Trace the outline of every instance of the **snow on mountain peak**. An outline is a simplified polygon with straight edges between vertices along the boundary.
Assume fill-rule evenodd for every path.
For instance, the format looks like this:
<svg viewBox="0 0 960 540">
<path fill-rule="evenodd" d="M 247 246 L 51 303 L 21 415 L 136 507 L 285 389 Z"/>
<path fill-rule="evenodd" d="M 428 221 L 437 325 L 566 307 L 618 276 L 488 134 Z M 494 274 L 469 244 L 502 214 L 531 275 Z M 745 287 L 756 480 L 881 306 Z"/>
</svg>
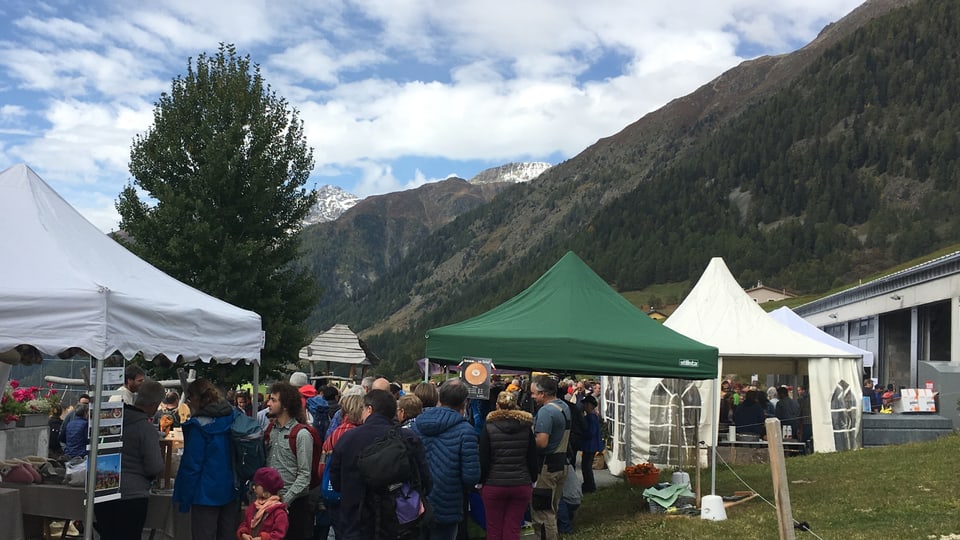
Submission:
<svg viewBox="0 0 960 540">
<path fill-rule="evenodd" d="M 310 225 L 323 222 L 334 221 L 347 210 L 357 204 L 361 199 L 355 195 L 351 194 L 336 186 L 330 185 L 325 185 L 317 190 L 317 203 L 310 211 L 304 220 L 304 226 Z"/>
<path fill-rule="evenodd" d="M 479 184 L 501 182 L 510 182 L 514 183 L 525 182 L 532 180 L 551 167 L 551 163 L 541 162 L 525 162 L 521 163 L 510 163 L 482 171 L 468 181 L 472 184 Z"/>
</svg>

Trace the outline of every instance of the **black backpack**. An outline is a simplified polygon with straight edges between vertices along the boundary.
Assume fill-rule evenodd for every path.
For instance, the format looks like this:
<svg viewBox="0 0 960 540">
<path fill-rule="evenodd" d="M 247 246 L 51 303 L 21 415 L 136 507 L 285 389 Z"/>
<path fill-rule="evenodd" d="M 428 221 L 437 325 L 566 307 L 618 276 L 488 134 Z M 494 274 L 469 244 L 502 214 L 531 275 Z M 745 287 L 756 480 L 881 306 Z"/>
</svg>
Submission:
<svg viewBox="0 0 960 540">
<path fill-rule="evenodd" d="M 386 488 L 392 485 L 412 481 L 418 474 L 419 470 L 408 445 L 400 433 L 401 426 L 393 426 L 389 432 L 361 451 L 357 458 L 357 466 L 365 485 L 371 488 Z"/>
<path fill-rule="evenodd" d="M 422 484 L 417 463 L 409 444 L 401 434 L 402 427 L 397 425 L 358 454 L 357 465 L 363 481 L 363 494 L 373 512 L 375 537 L 418 538 L 417 527 L 428 520 L 430 515 L 426 497 L 422 490 Z"/>
</svg>

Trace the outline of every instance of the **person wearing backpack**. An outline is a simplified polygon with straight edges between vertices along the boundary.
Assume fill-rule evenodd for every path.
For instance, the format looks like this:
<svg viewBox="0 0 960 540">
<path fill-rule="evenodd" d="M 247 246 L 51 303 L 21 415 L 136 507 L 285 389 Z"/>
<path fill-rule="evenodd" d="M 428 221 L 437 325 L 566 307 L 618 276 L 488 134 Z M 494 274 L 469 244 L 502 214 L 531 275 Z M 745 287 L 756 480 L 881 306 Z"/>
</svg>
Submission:
<svg viewBox="0 0 960 540">
<path fill-rule="evenodd" d="M 456 537 L 459 524 L 464 518 L 464 494 L 473 489 L 480 479 L 480 469 L 477 433 L 464 416 L 468 390 L 459 379 L 450 379 L 439 387 L 439 406 L 425 409 L 418 417 L 411 430 L 417 433 L 424 445 L 434 487 L 429 496 L 434 515 L 431 523 L 427 525 L 428 530 L 425 540 L 452 540 Z"/>
<path fill-rule="evenodd" d="M 329 482 L 329 472 L 325 469 L 332 456 L 333 451 L 342 435 L 348 431 L 362 424 L 364 408 L 362 395 L 358 394 L 344 396 L 341 402 L 342 422 L 324 439 L 321 465 L 324 469 L 323 480 L 321 487 L 321 493 L 327 512 L 330 524 L 334 531 L 335 538 L 343 537 L 344 532 L 341 528 L 340 517 L 340 493 L 333 490 Z M 325 540 L 329 531 L 329 527 L 325 528 L 321 526 L 314 536 L 319 539 Z"/>
<path fill-rule="evenodd" d="M 300 393 L 297 388 L 287 382 L 277 382 L 270 387 L 268 401 L 269 415 L 273 420 L 265 434 L 267 461 L 267 466 L 274 468 L 279 472 L 284 482 L 284 488 L 280 490 L 279 496 L 289 509 L 289 526 L 286 538 L 290 540 L 305 540 L 312 537 L 314 514 L 314 509 L 310 507 L 308 494 L 313 473 L 314 436 L 307 427 L 305 413 Z M 321 448 L 316 448 L 318 459 Z M 289 440 L 293 434 L 294 440 Z"/>
<path fill-rule="evenodd" d="M 407 485 L 425 498 L 431 492 L 432 483 L 422 444 L 411 429 L 401 429 L 395 422 L 398 403 L 389 391 L 371 390 L 363 398 L 364 407 L 362 424 L 342 434 L 334 447 L 330 465 L 330 479 L 334 488 L 341 493 L 340 514 L 340 527 L 337 533 L 337 540 L 355 540 L 417 538 L 418 532 L 413 528 L 403 528 L 399 522 L 395 488 L 374 483 L 390 476 L 384 471 L 365 469 L 362 463 L 372 462 L 374 468 L 388 466 L 371 454 L 370 449 L 391 435 L 402 440 L 406 460 L 399 469 L 409 474 L 408 478 L 391 478 Z"/>
<path fill-rule="evenodd" d="M 184 448 L 174 485 L 173 502 L 178 504 L 180 512 L 190 512 L 192 538 L 196 540 L 229 540 L 234 538 L 240 519 L 239 493 L 235 487 L 230 430 L 234 420 L 233 408 L 222 396 L 217 388 L 208 379 L 198 378 L 187 387 L 186 400 L 191 409 L 191 418 L 183 424 Z"/>
</svg>

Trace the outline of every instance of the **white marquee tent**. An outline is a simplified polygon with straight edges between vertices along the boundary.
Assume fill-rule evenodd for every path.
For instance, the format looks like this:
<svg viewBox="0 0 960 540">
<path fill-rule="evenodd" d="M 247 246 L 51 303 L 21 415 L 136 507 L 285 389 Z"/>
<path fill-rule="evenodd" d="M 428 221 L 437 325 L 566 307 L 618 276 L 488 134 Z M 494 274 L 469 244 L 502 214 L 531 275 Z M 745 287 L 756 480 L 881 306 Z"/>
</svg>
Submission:
<svg viewBox="0 0 960 540">
<path fill-rule="evenodd" d="M 861 386 L 859 382 L 861 354 L 838 349 L 796 332 L 773 319 L 747 295 L 730 273 L 721 257 L 715 257 L 710 263 L 689 295 L 665 323 L 669 327 L 696 340 L 716 346 L 720 352 L 720 374 L 729 373 L 751 374 L 756 373 L 805 375 L 809 377 L 809 392 L 815 452 L 832 452 L 840 447 L 859 448 Z M 706 414 L 700 427 L 703 440 L 716 440 L 717 418 Z M 712 388 L 704 386 L 700 389 L 705 401 L 713 399 Z"/>
<path fill-rule="evenodd" d="M 721 258 L 713 258 L 689 295 L 664 324 L 691 339 L 718 347 L 720 356 L 718 374 L 735 373 L 750 375 L 758 373 L 809 376 L 815 450 L 820 452 L 859 447 L 861 388 L 859 382 L 861 354 L 839 349 L 798 333 L 773 319 L 748 296 L 732 276 Z M 600 412 L 616 426 L 611 471 L 617 474 L 626 464 L 647 461 L 665 464 L 676 447 L 695 449 L 699 441 L 717 441 L 718 420 L 717 381 L 685 381 L 643 378 L 604 378 L 604 405 Z"/>
<path fill-rule="evenodd" d="M 5 262 L 0 269 L 0 354 L 22 345 L 30 345 L 49 356 L 78 347 L 100 361 L 117 351 L 128 359 L 140 351 L 148 360 L 162 354 L 173 361 L 213 361 L 221 363 L 252 362 L 258 366 L 263 338 L 260 315 L 236 307 L 175 280 L 125 249 L 86 220 L 27 166 L 20 163 L 0 173 L 0 249 Z M 0 393 L 7 382 L 10 366 L 0 361 Z M 99 414 L 92 416 L 96 431 Z M 88 506 L 88 522 L 92 515 L 92 505 Z M 90 453 L 96 459 L 96 443 Z M 93 531 L 89 521 L 86 531 Z"/>
<path fill-rule="evenodd" d="M 720 352 L 718 375 L 733 373 L 748 376 L 757 373 L 809 376 L 815 450 L 821 452 L 860 447 L 860 351 L 842 350 L 793 331 L 772 318 L 748 296 L 732 276 L 721 258 L 714 258 L 683 303 L 666 321 L 666 326 L 690 338 L 718 348 Z M 603 377 L 604 399 L 600 412 L 612 425 L 613 451 L 609 457 L 610 471 L 617 475 L 628 464 L 646 461 L 663 464 L 677 464 L 676 448 L 684 448 L 686 456 L 697 448 L 699 441 L 716 441 L 719 414 L 714 381 L 684 381 L 654 378 Z"/>
</svg>

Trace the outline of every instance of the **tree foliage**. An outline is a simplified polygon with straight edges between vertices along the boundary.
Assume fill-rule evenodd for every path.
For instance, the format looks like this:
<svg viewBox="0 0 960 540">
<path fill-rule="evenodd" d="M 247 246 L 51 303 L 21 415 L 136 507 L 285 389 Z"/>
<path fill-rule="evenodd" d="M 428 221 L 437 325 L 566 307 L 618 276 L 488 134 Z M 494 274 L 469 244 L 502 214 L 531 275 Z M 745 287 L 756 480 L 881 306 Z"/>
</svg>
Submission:
<svg viewBox="0 0 960 540">
<path fill-rule="evenodd" d="M 174 78 L 170 93 L 162 93 L 155 106 L 153 126 L 133 141 L 129 168 L 134 180 L 120 193 L 116 206 L 121 217 L 120 228 L 130 235 L 129 248 L 170 275 L 213 296 L 261 314 L 266 337 L 261 363 L 266 373 L 275 373 L 307 342 L 303 322 L 320 296 L 314 278 L 292 264 L 299 258 L 299 234 L 304 216 L 315 202 L 315 194 L 303 188 L 313 167 L 313 153 L 306 143 L 303 124 L 297 112 L 265 84 L 256 65 L 251 66 L 249 57 L 239 57 L 233 46 L 222 44 L 215 55 L 200 54 L 195 61 L 188 60 L 187 75 Z M 208 375 L 227 385 L 250 376 L 246 370 L 219 369 Z"/>
</svg>

